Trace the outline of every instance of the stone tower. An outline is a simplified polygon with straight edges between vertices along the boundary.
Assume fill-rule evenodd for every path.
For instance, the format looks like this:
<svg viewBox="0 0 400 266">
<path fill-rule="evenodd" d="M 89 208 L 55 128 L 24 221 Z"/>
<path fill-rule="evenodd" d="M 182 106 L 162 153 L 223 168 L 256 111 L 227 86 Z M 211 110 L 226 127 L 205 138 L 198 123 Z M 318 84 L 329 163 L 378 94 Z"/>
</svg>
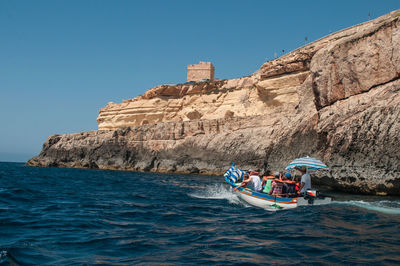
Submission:
<svg viewBox="0 0 400 266">
<path fill-rule="evenodd" d="M 214 79 L 214 67 L 211 62 L 201 62 L 200 60 L 199 64 L 195 64 L 189 65 L 187 67 L 187 81 L 199 81 L 207 79 L 213 81 Z"/>
</svg>

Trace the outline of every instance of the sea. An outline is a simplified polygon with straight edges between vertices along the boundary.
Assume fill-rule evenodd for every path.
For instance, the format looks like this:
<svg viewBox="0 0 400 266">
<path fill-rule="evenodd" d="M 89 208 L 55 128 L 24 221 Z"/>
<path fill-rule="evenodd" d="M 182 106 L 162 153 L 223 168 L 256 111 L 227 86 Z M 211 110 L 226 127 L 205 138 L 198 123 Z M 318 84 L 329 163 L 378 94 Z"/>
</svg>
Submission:
<svg viewBox="0 0 400 266">
<path fill-rule="evenodd" d="M 205 176 L 96 170 L 28 167 L 21 163 L 0 163 L 0 265 L 205 265 L 400 265 L 400 198 L 352 195 L 329 191 L 335 198 L 335 202 L 329 205 L 300 207 L 293 209 L 272 211 L 247 205 L 236 196 L 221 176 Z"/>
</svg>

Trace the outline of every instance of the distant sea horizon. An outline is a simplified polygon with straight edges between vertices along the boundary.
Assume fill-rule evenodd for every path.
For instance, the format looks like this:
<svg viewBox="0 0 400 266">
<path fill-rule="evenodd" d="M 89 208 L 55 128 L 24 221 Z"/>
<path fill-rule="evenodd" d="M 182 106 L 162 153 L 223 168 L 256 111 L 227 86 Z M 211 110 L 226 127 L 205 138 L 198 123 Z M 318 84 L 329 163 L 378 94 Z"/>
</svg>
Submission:
<svg viewBox="0 0 400 266">
<path fill-rule="evenodd" d="M 28 153 L 16 153 L 0 152 L 0 162 L 20 163 L 26 163 L 28 160 L 37 155 L 38 154 Z"/>
</svg>

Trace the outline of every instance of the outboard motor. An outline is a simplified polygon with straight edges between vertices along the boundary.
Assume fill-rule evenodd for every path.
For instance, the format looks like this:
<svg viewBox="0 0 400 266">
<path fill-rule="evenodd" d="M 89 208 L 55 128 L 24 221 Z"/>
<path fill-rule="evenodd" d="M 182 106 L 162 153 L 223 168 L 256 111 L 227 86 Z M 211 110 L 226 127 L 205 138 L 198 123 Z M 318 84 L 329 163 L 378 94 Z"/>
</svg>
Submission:
<svg viewBox="0 0 400 266">
<path fill-rule="evenodd" d="M 332 202 L 332 197 L 324 195 L 319 193 L 319 191 L 311 189 L 308 189 L 304 194 L 304 196 L 297 199 L 297 202 L 298 206 L 317 205 L 319 205 L 328 204 Z"/>
<path fill-rule="evenodd" d="M 309 189 L 304 193 L 304 199 L 309 201 L 307 202 L 312 205 L 313 204 L 315 199 L 319 196 L 319 192 L 317 190 L 313 190 Z"/>
</svg>

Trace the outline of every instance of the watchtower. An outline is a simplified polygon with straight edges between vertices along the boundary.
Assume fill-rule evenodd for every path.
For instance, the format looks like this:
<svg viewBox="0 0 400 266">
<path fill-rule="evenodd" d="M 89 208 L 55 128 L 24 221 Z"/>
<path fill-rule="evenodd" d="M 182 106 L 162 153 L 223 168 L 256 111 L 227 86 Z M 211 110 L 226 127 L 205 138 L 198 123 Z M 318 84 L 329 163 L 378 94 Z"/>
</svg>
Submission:
<svg viewBox="0 0 400 266">
<path fill-rule="evenodd" d="M 189 65 L 187 67 L 187 81 L 197 81 L 208 80 L 213 81 L 214 79 L 214 71 L 215 69 L 211 62 L 204 62 L 200 61 L 199 64 L 195 64 Z"/>
</svg>

